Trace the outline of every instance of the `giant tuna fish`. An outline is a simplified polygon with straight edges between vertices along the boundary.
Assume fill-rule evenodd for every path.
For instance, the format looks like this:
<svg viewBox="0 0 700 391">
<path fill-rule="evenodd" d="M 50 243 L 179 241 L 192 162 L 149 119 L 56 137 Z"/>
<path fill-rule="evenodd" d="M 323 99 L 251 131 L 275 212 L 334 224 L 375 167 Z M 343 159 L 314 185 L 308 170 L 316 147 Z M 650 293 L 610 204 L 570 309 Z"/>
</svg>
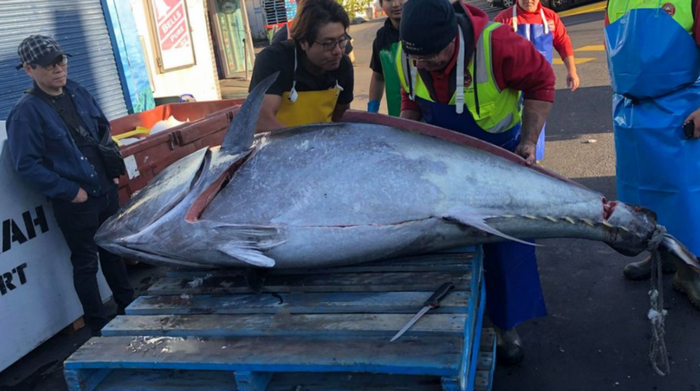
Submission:
<svg viewBox="0 0 700 391">
<path fill-rule="evenodd" d="M 264 134 L 253 135 L 264 92 L 273 81 L 274 74 L 255 88 L 233 120 L 220 147 L 202 149 L 174 163 L 158 175 L 101 227 L 96 237 L 98 244 L 117 254 L 154 263 L 184 266 L 307 268 L 333 266 L 520 238 L 583 238 L 604 242 L 625 255 L 635 255 L 647 249 L 652 238 L 693 267 L 699 268 L 696 258 L 672 237 L 660 234 L 653 212 L 606 200 L 603 196 L 545 170 L 526 166 L 522 158 L 467 136 L 428 125 L 376 115 L 356 114 L 354 122 L 301 126 Z M 363 121 L 390 122 L 395 126 L 356 122 Z"/>
</svg>

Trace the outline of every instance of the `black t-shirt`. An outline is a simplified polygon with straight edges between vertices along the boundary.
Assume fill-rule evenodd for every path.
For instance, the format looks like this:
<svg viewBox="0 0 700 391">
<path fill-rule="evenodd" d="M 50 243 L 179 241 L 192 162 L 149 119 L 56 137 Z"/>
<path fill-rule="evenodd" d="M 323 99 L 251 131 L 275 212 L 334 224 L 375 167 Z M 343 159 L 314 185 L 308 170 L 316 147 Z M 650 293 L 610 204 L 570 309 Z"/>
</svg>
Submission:
<svg viewBox="0 0 700 391">
<path fill-rule="evenodd" d="M 354 73 L 352 64 L 347 56 L 343 56 L 338 69 L 319 75 L 310 73 L 306 68 L 301 65 L 306 55 L 302 48 L 297 49 L 298 60 L 296 74 L 294 70 L 295 58 L 295 43 L 290 40 L 274 44 L 265 49 L 257 56 L 249 89 L 249 92 L 258 84 L 268 76 L 280 70 L 280 74 L 274 84 L 268 89 L 267 94 L 280 95 L 291 90 L 293 80 L 296 79 L 296 88 L 297 92 L 308 91 L 319 91 L 333 88 L 337 82 L 342 88 L 337 104 L 342 105 L 351 103 L 353 99 Z"/>
<path fill-rule="evenodd" d="M 391 21 L 387 18 L 383 27 L 378 30 L 373 45 L 372 58 L 371 56 L 370 68 L 375 72 L 383 74 L 382 64 L 380 58 L 380 51 L 385 50 L 390 50 L 391 45 L 400 41 L 400 37 L 399 30 L 395 29 Z"/>
</svg>

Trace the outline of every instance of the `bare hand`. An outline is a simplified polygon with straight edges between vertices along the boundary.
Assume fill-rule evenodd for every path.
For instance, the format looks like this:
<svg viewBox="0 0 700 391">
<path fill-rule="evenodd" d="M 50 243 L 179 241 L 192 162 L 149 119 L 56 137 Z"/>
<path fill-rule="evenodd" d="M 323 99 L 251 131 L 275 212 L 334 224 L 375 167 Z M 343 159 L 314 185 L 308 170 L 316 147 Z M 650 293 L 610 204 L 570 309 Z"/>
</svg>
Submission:
<svg viewBox="0 0 700 391">
<path fill-rule="evenodd" d="M 78 193 L 75 197 L 71 202 L 74 203 L 82 203 L 86 201 L 87 201 L 88 197 L 87 193 L 84 189 L 80 188 L 79 189 Z"/>
<path fill-rule="evenodd" d="M 113 178 L 113 183 L 117 185 L 119 184 L 119 178 L 117 177 L 118 178 Z"/>
<path fill-rule="evenodd" d="M 567 84 L 567 87 L 571 89 L 572 92 L 576 90 L 579 86 L 580 82 L 579 78 L 576 72 L 571 73 L 570 71 L 567 76 L 566 80 Z"/>
<path fill-rule="evenodd" d="M 693 137 L 697 139 L 698 138 L 700 138 L 700 108 L 692 113 L 685 119 L 684 124 L 684 125 L 691 121 L 694 121 L 694 126 L 695 124 Z"/>
<path fill-rule="evenodd" d="M 526 160 L 526 164 L 529 166 L 535 163 L 536 155 L 536 144 L 528 142 L 521 142 L 518 146 L 515 151 L 516 154 L 522 157 Z"/>
</svg>

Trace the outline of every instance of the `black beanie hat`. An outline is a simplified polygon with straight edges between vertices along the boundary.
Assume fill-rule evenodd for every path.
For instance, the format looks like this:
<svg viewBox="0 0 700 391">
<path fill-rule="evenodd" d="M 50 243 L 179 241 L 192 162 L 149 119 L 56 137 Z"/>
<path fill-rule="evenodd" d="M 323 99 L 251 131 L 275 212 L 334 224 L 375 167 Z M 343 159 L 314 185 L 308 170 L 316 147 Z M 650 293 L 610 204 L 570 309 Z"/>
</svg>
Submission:
<svg viewBox="0 0 700 391">
<path fill-rule="evenodd" d="M 400 27 L 400 35 L 403 51 L 407 54 L 424 56 L 438 53 L 448 45 L 456 36 L 458 30 L 455 12 L 452 6 L 448 0 L 411 0 L 404 3 Z"/>
</svg>

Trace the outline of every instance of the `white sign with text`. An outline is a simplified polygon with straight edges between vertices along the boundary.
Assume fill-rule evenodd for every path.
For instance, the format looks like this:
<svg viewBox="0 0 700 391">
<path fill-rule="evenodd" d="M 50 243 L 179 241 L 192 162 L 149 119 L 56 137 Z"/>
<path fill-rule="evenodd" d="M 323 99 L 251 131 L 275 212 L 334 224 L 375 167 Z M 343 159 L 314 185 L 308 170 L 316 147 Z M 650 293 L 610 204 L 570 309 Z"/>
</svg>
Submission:
<svg viewBox="0 0 700 391">
<path fill-rule="evenodd" d="M 72 269 L 69 250 L 55 221 L 51 205 L 47 198 L 22 181 L 12 167 L 6 143 L 5 121 L 0 121 L 0 205 L 0 228 L 2 232 L 0 239 L 0 331 L 0 372 L 80 317 L 82 309 L 73 286 Z M 111 294 L 101 273 L 99 273 L 98 280 L 103 299 L 108 300 Z"/>
</svg>

